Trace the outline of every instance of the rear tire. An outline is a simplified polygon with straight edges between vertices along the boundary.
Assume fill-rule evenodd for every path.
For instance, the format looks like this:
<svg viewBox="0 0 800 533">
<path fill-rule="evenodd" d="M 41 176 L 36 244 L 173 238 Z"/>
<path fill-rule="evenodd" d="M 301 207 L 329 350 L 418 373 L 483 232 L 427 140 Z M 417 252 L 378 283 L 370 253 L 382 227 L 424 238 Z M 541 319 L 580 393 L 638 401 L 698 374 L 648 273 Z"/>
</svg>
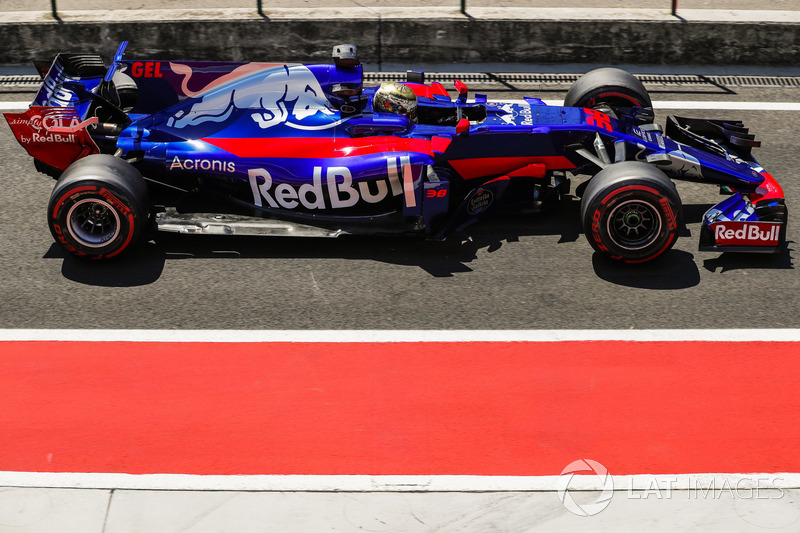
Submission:
<svg viewBox="0 0 800 533">
<path fill-rule="evenodd" d="M 595 250 L 613 259 L 628 263 L 639 263 L 653 260 L 667 251 L 675 244 L 682 225 L 682 211 L 680 198 L 674 184 L 662 171 L 644 162 L 627 161 L 610 165 L 599 172 L 591 179 L 582 198 L 581 217 L 585 235 Z"/>
<path fill-rule="evenodd" d="M 68 252 L 78 257 L 98 260 L 114 257 L 133 247 L 143 234 L 150 210 L 147 186 L 139 172 L 127 162 L 110 155 L 97 154 L 88 156 L 70 165 L 58 180 L 51 196 L 48 208 L 48 221 L 51 233 L 58 244 Z"/>
</svg>

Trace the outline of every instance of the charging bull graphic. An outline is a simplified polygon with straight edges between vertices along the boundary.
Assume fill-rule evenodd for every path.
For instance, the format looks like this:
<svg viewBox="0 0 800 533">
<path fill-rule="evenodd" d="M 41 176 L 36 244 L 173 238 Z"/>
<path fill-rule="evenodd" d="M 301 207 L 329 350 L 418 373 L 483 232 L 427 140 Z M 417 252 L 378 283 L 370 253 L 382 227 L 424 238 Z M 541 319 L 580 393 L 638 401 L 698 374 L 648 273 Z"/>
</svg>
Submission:
<svg viewBox="0 0 800 533">
<path fill-rule="evenodd" d="M 283 64 L 273 63 L 246 63 L 236 68 L 229 73 L 221 76 L 217 78 L 198 90 L 192 90 L 189 86 L 191 80 L 194 74 L 194 70 L 192 66 L 178 63 L 170 62 L 169 65 L 171 71 L 181 76 L 180 93 L 188 97 L 194 97 L 215 88 L 229 83 L 252 73 L 283 66 Z"/>
<path fill-rule="evenodd" d="M 170 127 L 181 129 L 211 122 L 222 123 L 238 112 L 246 113 L 263 130 L 280 124 L 303 129 L 323 129 L 336 125 L 335 115 L 317 79 L 307 67 L 302 65 L 283 65 L 266 71 L 261 70 L 212 89 L 193 102 L 189 108 L 177 112 L 166 124 Z"/>
</svg>

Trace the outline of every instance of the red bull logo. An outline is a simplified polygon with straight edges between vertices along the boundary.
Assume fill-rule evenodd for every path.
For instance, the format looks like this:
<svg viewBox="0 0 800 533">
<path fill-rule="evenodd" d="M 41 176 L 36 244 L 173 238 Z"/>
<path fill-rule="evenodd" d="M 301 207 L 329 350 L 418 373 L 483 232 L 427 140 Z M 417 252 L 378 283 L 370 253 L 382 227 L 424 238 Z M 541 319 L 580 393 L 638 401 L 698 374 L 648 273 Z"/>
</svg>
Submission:
<svg viewBox="0 0 800 533">
<path fill-rule="evenodd" d="M 387 174 L 385 178 L 355 183 L 350 169 L 346 167 L 314 167 L 312 182 L 296 187 L 287 183 L 275 183 L 268 170 L 262 168 L 248 169 L 248 177 L 253 195 L 253 203 L 260 207 L 265 204 L 271 208 L 294 209 L 301 206 L 306 209 L 313 210 L 339 209 L 352 207 L 362 201 L 372 204 L 378 203 L 390 196 L 403 196 L 405 207 L 416 207 L 415 176 L 408 157 L 389 157 L 387 161 Z"/>
<path fill-rule="evenodd" d="M 33 106 L 23 113 L 6 113 L 5 116 L 17 140 L 30 155 L 56 168 L 64 169 L 72 162 L 89 154 L 100 152 L 85 127 L 98 121 L 95 117 L 82 121 L 75 108 Z"/>
<path fill-rule="evenodd" d="M 714 235 L 715 242 L 720 245 L 749 246 L 758 246 L 773 247 L 779 245 L 780 232 L 781 224 L 776 222 L 720 222 L 711 225 Z"/>
</svg>

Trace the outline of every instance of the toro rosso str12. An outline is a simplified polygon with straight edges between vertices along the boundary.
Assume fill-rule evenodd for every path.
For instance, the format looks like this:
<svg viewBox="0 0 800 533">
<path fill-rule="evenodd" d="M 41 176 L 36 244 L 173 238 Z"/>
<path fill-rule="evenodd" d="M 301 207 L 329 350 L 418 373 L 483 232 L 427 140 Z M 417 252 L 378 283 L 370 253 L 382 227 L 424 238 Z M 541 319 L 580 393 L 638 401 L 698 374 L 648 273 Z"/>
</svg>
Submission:
<svg viewBox="0 0 800 533">
<path fill-rule="evenodd" d="M 334 46 L 334 64 L 280 64 L 123 60 L 126 42 L 121 44 L 109 67 L 97 55 L 61 54 L 42 68 L 43 82 L 28 112 L 5 115 L 18 141 L 35 160 L 36 169 L 57 179 L 48 207 L 49 227 L 56 241 L 71 254 L 92 259 L 111 258 L 133 247 L 148 228 L 183 233 L 313 236 L 403 233 L 443 239 L 486 214 L 519 206 L 536 207 L 570 190 L 570 179 L 582 175 L 591 178 L 580 186 L 582 227 L 594 250 L 627 263 L 647 262 L 670 250 L 683 227 L 681 202 L 672 178 L 714 184 L 730 195 L 704 215 L 700 239 L 701 250 L 777 252 L 785 241 L 787 212 L 781 188 L 750 153 L 759 144 L 740 121 L 668 117 L 665 127 L 655 124 L 650 96 L 636 77 L 619 69 L 597 69 L 583 76 L 570 88 L 563 106 L 549 106 L 535 97 L 518 102 L 492 102 L 479 93 L 468 99 L 468 88 L 456 79 L 454 99 L 440 83 L 425 83 L 423 72 L 410 72 L 406 82 L 365 88 L 354 45 Z"/>
</svg>

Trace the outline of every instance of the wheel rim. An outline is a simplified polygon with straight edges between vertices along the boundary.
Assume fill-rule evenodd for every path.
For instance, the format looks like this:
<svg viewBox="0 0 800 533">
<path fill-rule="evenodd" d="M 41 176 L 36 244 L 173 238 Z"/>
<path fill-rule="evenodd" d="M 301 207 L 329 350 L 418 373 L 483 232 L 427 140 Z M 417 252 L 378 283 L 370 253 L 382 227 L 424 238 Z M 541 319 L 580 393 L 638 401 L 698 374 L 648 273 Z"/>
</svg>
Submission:
<svg viewBox="0 0 800 533">
<path fill-rule="evenodd" d="M 118 236 L 120 232 L 120 220 L 117 211 L 108 203 L 99 199 L 85 199 L 75 203 L 70 209 L 67 215 L 67 219 L 71 235 L 84 246 L 95 248 L 102 247 Z"/>
<path fill-rule="evenodd" d="M 630 200 L 620 204 L 613 209 L 608 218 L 607 230 L 609 235 L 616 245 L 627 250 L 638 250 L 649 246 L 658 238 L 661 228 L 661 216 L 652 204 L 638 200 Z"/>
</svg>

